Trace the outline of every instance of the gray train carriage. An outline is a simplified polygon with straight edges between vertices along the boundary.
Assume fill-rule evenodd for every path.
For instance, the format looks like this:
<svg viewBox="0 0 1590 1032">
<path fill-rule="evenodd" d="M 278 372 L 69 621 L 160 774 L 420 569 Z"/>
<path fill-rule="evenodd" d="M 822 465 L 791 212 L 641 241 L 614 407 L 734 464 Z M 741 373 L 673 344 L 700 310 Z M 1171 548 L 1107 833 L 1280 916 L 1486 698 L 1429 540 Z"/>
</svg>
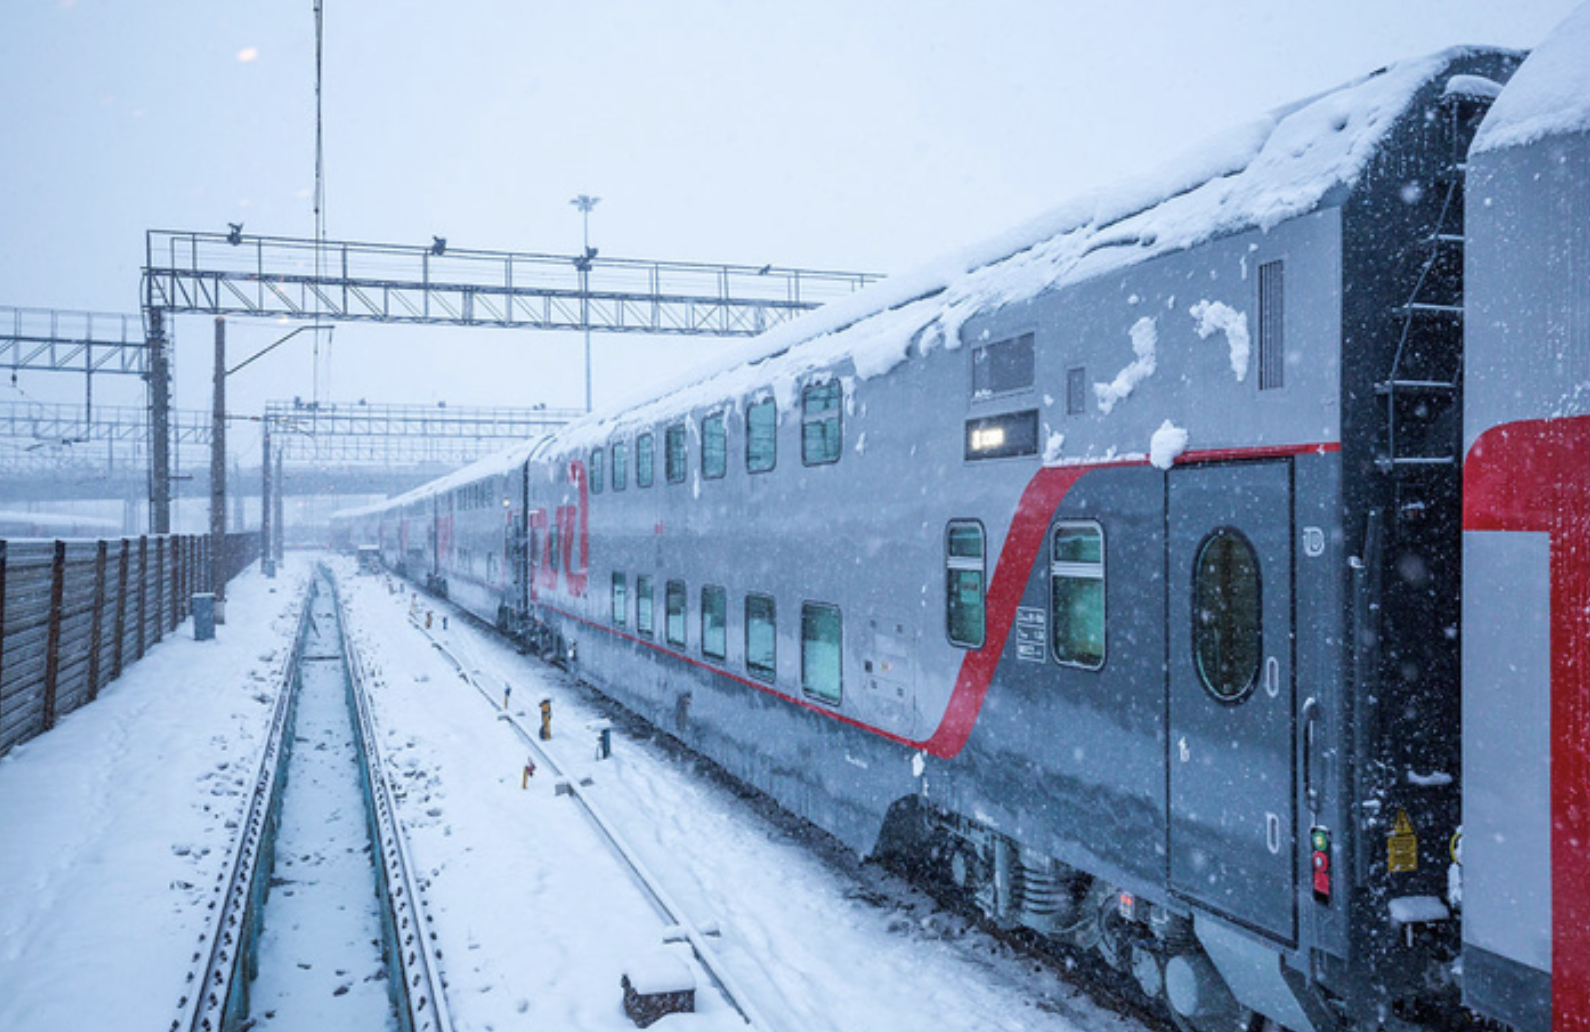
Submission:
<svg viewBox="0 0 1590 1032">
<path fill-rule="evenodd" d="M 1459 827 L 1459 610 L 1463 161 L 1469 139 L 1519 54 L 1463 49 L 1392 67 L 1233 133 L 1169 179 L 1056 214 L 952 268 L 896 282 L 766 336 L 764 356 L 638 408 L 560 431 L 527 472 L 528 625 L 583 677 L 860 851 L 905 855 L 975 897 L 992 918 L 1103 953 L 1192 1030 L 1228 1029 L 1262 1015 L 1291 1029 L 1369 1028 L 1454 1008 L 1458 926 L 1445 900 L 1449 843 Z"/>
<path fill-rule="evenodd" d="M 1464 991 L 1470 1006 L 1528 1032 L 1590 1028 L 1590 874 L 1582 856 L 1590 836 L 1590 576 L 1590 7 L 1584 7 L 1541 45 L 1507 86 L 1477 137 L 1469 159 L 1465 420 L 1463 874 Z"/>
</svg>

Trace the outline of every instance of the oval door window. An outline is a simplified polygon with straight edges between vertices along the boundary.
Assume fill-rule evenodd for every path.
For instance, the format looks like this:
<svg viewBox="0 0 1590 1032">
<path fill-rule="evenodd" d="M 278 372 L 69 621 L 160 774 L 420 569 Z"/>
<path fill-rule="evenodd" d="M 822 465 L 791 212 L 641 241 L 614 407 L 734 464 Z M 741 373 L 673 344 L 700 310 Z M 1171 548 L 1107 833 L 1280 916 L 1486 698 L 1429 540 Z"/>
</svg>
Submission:
<svg viewBox="0 0 1590 1032">
<path fill-rule="evenodd" d="M 1198 676 L 1205 689 L 1222 701 L 1235 702 L 1242 700 L 1257 684 L 1261 663 L 1260 583 L 1258 559 L 1249 541 L 1234 529 L 1221 528 L 1208 535 L 1199 546 L 1195 562 L 1193 590 L 1193 653 Z"/>
</svg>

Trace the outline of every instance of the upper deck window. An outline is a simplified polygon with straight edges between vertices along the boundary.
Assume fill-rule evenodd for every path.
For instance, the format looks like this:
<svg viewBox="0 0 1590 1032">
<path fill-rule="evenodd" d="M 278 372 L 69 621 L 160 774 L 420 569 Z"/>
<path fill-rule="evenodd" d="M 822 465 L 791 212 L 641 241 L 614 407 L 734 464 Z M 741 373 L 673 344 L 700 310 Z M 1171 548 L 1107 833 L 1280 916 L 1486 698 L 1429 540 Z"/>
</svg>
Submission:
<svg viewBox="0 0 1590 1032">
<path fill-rule="evenodd" d="M 648 488 L 653 484 L 654 450 L 654 441 L 652 433 L 645 433 L 638 436 L 636 442 L 636 480 L 638 488 Z"/>
<path fill-rule="evenodd" d="M 802 459 L 805 465 L 836 463 L 840 456 L 842 441 L 840 406 L 842 398 L 841 384 L 835 379 L 809 385 L 803 390 Z"/>
<path fill-rule="evenodd" d="M 971 398 L 977 400 L 1031 388 L 1035 381 L 1035 357 L 1034 334 L 1028 333 L 1023 335 L 972 348 L 971 356 L 972 369 L 971 386 Z"/>
<path fill-rule="evenodd" d="M 727 440 L 725 418 L 722 411 L 706 416 L 702 425 L 702 476 L 707 479 L 722 478 L 726 472 L 727 450 Z"/>
<path fill-rule="evenodd" d="M 678 483 L 685 481 L 688 465 L 688 451 L 685 425 L 681 422 L 666 427 L 665 446 L 665 472 L 668 483 Z"/>
<path fill-rule="evenodd" d="M 594 494 L 600 494 L 603 489 L 603 466 L 604 450 L 599 447 L 593 449 L 590 454 L 588 475 L 589 481 L 589 493 Z"/>
<path fill-rule="evenodd" d="M 776 436 L 777 420 L 776 405 L 772 397 L 748 404 L 746 411 L 747 436 L 746 441 L 746 464 L 748 472 L 757 473 L 772 470 L 776 462 Z"/>
<path fill-rule="evenodd" d="M 627 448 L 624 441 L 615 441 L 612 446 L 612 466 L 611 473 L 612 489 L 616 492 L 625 490 L 627 483 Z"/>
</svg>

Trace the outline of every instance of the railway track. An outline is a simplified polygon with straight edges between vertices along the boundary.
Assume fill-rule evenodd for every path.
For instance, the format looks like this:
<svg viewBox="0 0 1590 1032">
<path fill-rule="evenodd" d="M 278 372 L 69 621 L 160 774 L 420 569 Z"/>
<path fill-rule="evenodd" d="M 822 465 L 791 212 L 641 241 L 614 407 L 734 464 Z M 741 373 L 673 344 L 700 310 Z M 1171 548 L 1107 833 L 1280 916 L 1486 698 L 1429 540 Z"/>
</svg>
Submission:
<svg viewBox="0 0 1590 1032">
<path fill-rule="evenodd" d="M 711 940 L 717 933 L 716 928 L 699 926 L 627 840 L 596 799 L 584 790 L 590 782 L 568 773 L 555 754 L 540 740 L 539 729 L 533 730 L 507 708 L 505 699 L 483 682 L 481 675 L 434 635 L 417 619 L 410 620 L 457 672 L 460 678 L 474 688 L 497 713 L 497 720 L 509 727 L 557 781 L 558 791 L 570 797 L 588 819 L 602 843 L 640 889 L 661 922 L 664 941 L 688 944 L 699 966 L 730 1007 L 741 1016 L 748 1028 L 764 1032 L 782 1032 L 781 1028 L 758 1007 L 751 992 L 734 977 L 721 960 Z"/>
<path fill-rule="evenodd" d="M 271 890 L 276 836 L 282 822 L 282 801 L 306 663 L 340 665 L 353 728 L 375 875 L 386 982 L 398 1028 L 406 1032 L 451 1032 L 453 1026 L 447 1004 L 439 949 L 425 910 L 423 884 L 414 866 L 395 812 L 393 793 L 384 772 L 376 720 L 367 699 L 365 662 L 346 635 L 341 603 L 330 572 L 321 567 L 311 584 L 302 608 L 292 656 L 286 665 L 254 783 L 237 818 L 230 856 L 215 886 L 211 922 L 201 937 L 170 1032 L 226 1032 L 247 1026 L 250 1016 L 250 983 L 257 974 L 266 900 Z"/>
</svg>

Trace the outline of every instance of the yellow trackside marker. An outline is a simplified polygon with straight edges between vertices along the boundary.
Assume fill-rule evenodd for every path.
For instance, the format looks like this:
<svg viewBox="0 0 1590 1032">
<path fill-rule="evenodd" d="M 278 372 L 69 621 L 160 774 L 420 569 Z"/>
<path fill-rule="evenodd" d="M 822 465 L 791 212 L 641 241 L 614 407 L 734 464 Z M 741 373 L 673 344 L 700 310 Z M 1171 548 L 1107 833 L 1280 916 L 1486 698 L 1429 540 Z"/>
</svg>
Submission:
<svg viewBox="0 0 1590 1032">
<path fill-rule="evenodd" d="M 1416 871 L 1418 866 L 1418 841 L 1414 827 L 1405 810 L 1399 808 L 1392 833 L 1387 839 L 1387 864 L 1389 873 L 1404 873 Z"/>
</svg>

